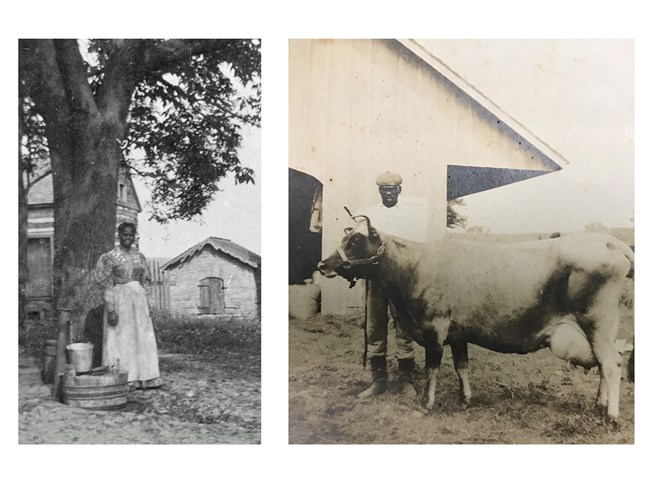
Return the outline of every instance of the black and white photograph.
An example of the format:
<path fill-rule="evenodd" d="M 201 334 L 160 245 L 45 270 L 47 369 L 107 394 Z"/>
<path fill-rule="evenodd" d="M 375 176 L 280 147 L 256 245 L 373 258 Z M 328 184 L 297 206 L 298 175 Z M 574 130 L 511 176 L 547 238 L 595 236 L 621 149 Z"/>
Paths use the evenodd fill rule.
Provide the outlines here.
<path fill-rule="evenodd" d="M 634 40 L 359 39 L 289 39 L 289 284 L 289 444 L 635 444 L 634 315 L 635 216 L 634 211 Z"/>
<path fill-rule="evenodd" d="M 18 444 L 260 444 L 261 438 L 261 39 L 66 39 L 26 38 L 18 40 L 19 84 L 19 185 Z"/>

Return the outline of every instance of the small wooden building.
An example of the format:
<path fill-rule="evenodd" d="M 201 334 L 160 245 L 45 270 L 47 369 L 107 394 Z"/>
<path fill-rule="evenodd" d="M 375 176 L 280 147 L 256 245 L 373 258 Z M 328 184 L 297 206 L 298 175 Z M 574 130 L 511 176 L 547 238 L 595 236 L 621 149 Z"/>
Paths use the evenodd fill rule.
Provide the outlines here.
<path fill-rule="evenodd" d="M 27 310 L 28 316 L 42 319 L 45 313 L 51 310 L 53 299 L 53 247 L 54 225 L 54 198 L 52 178 L 51 174 L 45 174 L 41 179 L 37 174 L 35 183 L 30 186 L 28 193 L 28 279 L 26 292 L 27 298 Z M 137 224 L 138 215 L 141 211 L 141 206 L 130 175 L 126 167 L 121 167 L 118 180 L 117 193 L 117 225 L 127 221 Z"/>
<path fill-rule="evenodd" d="M 556 171 L 569 164 L 564 158 L 459 76 L 452 68 L 414 40 L 328 39 L 290 40 L 289 53 L 289 164 L 293 182 L 311 182 L 307 175 L 319 181 L 322 197 L 293 190 L 290 195 L 290 207 L 307 208 L 293 229 L 306 235 L 291 237 L 297 243 L 289 257 L 291 263 L 298 263 L 305 243 L 309 243 L 309 263 L 314 264 L 313 255 L 319 251 L 327 253 L 336 248 L 350 219 L 344 207 L 356 212 L 379 202 L 375 178 L 384 171 L 397 171 L 403 178 L 403 197 L 409 196 L 426 210 L 428 240 L 446 238 L 446 201 Z M 343 314 L 360 307 L 360 297 L 348 291 L 345 280 L 322 280 L 322 313 Z M 310 233 L 322 228 L 321 249 L 314 250 Z M 301 265 L 295 274 L 302 279 L 308 270 Z M 318 226 L 313 225 L 313 217 L 318 214 L 322 220 Z"/>
<path fill-rule="evenodd" d="M 169 311 L 191 315 L 247 315 L 259 317 L 261 298 L 261 261 L 260 256 L 227 239 L 209 237 L 190 248 L 180 255 L 161 266 L 166 282 L 169 286 Z"/>

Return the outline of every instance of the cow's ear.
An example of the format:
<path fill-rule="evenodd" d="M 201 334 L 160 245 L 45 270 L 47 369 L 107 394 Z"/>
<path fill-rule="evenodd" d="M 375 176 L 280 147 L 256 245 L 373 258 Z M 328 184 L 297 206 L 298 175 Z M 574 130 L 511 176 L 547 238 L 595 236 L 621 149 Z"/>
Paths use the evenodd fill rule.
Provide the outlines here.
<path fill-rule="evenodd" d="M 345 235 L 349 235 L 353 230 L 353 228 L 351 227 L 346 227 L 344 230 Z"/>

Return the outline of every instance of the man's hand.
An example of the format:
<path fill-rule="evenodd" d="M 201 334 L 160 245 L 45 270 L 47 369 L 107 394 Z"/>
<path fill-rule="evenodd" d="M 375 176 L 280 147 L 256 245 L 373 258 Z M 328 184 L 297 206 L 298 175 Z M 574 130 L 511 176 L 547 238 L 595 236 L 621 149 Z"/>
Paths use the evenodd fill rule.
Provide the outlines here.
<path fill-rule="evenodd" d="M 107 318 L 109 325 L 114 326 L 116 326 L 118 323 L 118 317 L 117 312 L 113 311 L 112 312 L 108 312 Z"/>

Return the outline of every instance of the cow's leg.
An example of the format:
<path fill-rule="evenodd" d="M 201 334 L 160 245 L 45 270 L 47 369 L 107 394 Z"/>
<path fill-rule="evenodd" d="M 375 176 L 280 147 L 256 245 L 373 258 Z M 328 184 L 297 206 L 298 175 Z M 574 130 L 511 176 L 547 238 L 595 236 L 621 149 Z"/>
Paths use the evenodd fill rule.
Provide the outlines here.
<path fill-rule="evenodd" d="M 453 357 L 454 366 L 458 376 L 460 385 L 460 399 L 461 403 L 468 405 L 471 399 L 471 391 L 469 381 L 469 374 L 467 344 L 467 342 L 459 342 L 455 343 L 451 343 L 450 345 Z"/>
<path fill-rule="evenodd" d="M 425 407 L 431 411 L 435 403 L 435 393 L 437 378 L 442 358 L 443 346 L 447 336 L 450 320 L 446 318 L 436 318 L 424 326 L 425 345 L 425 362 L 428 386 Z"/>
<path fill-rule="evenodd" d="M 606 407 L 608 416 L 613 420 L 618 419 L 619 410 L 618 408 L 621 370 L 621 361 L 619 353 L 615 349 L 613 341 L 606 338 L 595 335 L 593 343 L 594 354 L 599 364 L 600 380 L 597 401 L 598 406 Z"/>
<path fill-rule="evenodd" d="M 600 377 L 599 391 L 597 398 L 597 404 L 607 408 L 607 415 L 611 420 L 616 421 L 619 413 L 619 396 L 621 369 L 621 361 L 620 356 L 615 347 L 615 341 L 619 323 L 618 304 L 618 290 L 614 288 L 601 290 L 597 297 L 593 300 L 593 304 L 585 314 L 576 314 L 576 318 L 581 327 L 587 332 L 593 352 L 599 367 Z"/>
<path fill-rule="evenodd" d="M 601 408 L 603 412 L 607 412 L 607 408 L 608 392 L 607 383 L 605 380 L 604 372 L 599 365 L 598 369 L 600 378 L 597 397 L 596 402 L 597 407 Z"/>
<path fill-rule="evenodd" d="M 425 363 L 427 379 L 427 388 L 426 401 L 425 405 L 428 410 L 432 410 L 435 404 L 435 394 L 436 384 L 442 357 L 443 350 L 442 345 L 436 343 L 425 346 Z"/>

